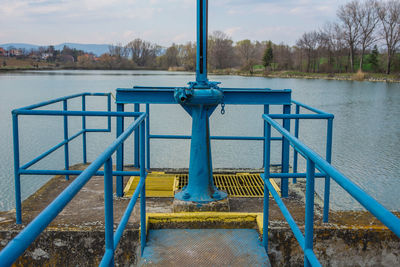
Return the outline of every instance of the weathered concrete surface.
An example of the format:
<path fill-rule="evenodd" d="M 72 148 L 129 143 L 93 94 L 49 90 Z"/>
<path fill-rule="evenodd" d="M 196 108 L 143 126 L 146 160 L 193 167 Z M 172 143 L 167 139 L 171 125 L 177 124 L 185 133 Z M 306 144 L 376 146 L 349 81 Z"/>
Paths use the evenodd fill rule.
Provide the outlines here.
<path fill-rule="evenodd" d="M 104 214 L 103 177 L 93 177 L 83 189 L 60 214 L 18 260 L 15 266 L 96 266 L 104 253 Z M 384 227 L 366 212 L 344 211 L 330 213 L 330 224 L 322 224 L 322 201 L 317 197 L 315 212 L 316 229 L 315 234 L 315 246 L 317 255 L 323 266 L 400 266 L 400 239 Z M 20 230 L 43 210 L 74 178 L 66 182 L 63 176 L 56 176 L 23 203 L 23 226 L 15 225 L 15 212 L 0 212 L 0 248 L 4 247 Z M 273 266 L 299 266 L 303 264 L 303 253 L 274 201 L 270 199 L 269 256 Z M 116 255 L 116 266 L 134 266 L 136 262 L 136 250 L 139 245 L 138 238 L 139 218 L 140 210 L 137 204 L 128 223 L 125 235 L 118 247 Z M 294 218 L 302 229 L 304 222 L 304 183 L 299 182 L 295 185 L 290 184 L 290 195 L 284 202 Z M 230 212 L 262 212 L 262 198 L 229 198 Z M 156 213 L 173 213 L 173 198 L 146 198 L 147 212 Z M 114 200 L 114 215 L 116 227 L 130 199 L 123 198 Z M 78 170 L 85 166 L 76 166 Z"/>
<path fill-rule="evenodd" d="M 174 199 L 173 204 L 173 212 L 194 212 L 199 211 L 197 212 L 206 211 L 218 211 L 223 212 L 230 211 L 229 203 L 229 199 L 227 198 L 225 199 L 202 204 L 194 203 L 196 202 L 177 200 L 179 199 Z"/>

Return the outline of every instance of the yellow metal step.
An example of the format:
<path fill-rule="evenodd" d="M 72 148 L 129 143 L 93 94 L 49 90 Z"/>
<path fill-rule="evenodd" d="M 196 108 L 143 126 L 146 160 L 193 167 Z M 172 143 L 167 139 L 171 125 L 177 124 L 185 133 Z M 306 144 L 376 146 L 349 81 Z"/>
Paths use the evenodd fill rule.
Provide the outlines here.
<path fill-rule="evenodd" d="M 175 174 L 167 174 L 159 172 L 152 172 L 148 174 L 146 180 L 146 197 L 174 197 L 174 192 Z M 124 195 L 128 197 L 132 196 L 141 178 L 137 176 L 132 176 L 125 187 L 124 191 Z"/>

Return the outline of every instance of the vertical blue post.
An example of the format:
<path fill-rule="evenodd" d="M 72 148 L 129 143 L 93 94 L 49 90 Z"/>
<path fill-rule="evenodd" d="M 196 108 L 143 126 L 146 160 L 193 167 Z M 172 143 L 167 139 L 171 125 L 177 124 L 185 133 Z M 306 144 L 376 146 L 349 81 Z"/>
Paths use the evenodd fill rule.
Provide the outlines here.
<path fill-rule="evenodd" d="M 107 111 L 110 112 L 111 112 L 111 94 L 110 92 L 107 96 Z M 108 126 L 108 131 L 111 132 L 111 116 L 108 116 L 108 122 L 107 120 Z"/>
<path fill-rule="evenodd" d="M 208 28 L 208 0 L 197 0 L 197 49 L 196 72 L 196 82 L 200 85 L 205 85 L 208 83 L 207 74 L 207 50 Z"/>
<path fill-rule="evenodd" d="M 86 134 L 86 116 L 82 116 L 82 129 L 83 131 L 82 135 L 83 155 L 83 164 L 86 164 L 87 162 L 87 151 Z M 82 111 L 86 111 L 86 96 L 84 95 L 82 95 Z"/>
<path fill-rule="evenodd" d="M 264 120 L 265 125 L 264 130 L 265 135 L 264 156 L 264 190 L 263 213 L 263 239 L 262 237 L 263 247 L 264 247 L 266 252 L 268 252 L 268 236 L 269 214 L 269 191 L 266 182 L 269 181 L 270 175 L 270 162 L 271 154 L 270 156 L 271 148 L 271 125 L 267 122 Z"/>
<path fill-rule="evenodd" d="M 263 134 L 264 138 L 263 145 L 263 167 L 265 167 L 265 150 L 266 134 L 266 126 L 267 122 L 264 120 L 263 119 L 264 123 Z M 262 114 L 269 114 L 269 105 L 264 105 L 264 113 Z"/>
<path fill-rule="evenodd" d="M 21 190 L 19 168 L 20 168 L 19 147 L 19 141 L 18 120 L 18 115 L 14 113 L 12 113 L 13 131 L 13 138 L 14 160 L 14 169 L 15 197 L 16 217 L 16 221 L 17 225 L 22 223 L 21 204 Z"/>
<path fill-rule="evenodd" d="M 64 139 L 66 142 L 64 146 L 65 162 L 65 170 L 68 170 L 69 168 L 69 145 L 67 139 L 68 141 L 68 116 L 66 115 L 64 115 Z M 66 111 L 67 111 L 67 100 L 63 100 L 63 110 Z M 66 175 L 64 179 L 69 180 L 69 175 Z"/>
<path fill-rule="evenodd" d="M 298 153 L 296 149 L 294 149 L 293 152 L 294 152 L 293 157 L 293 173 L 297 173 L 298 165 Z M 298 138 L 299 134 L 299 119 L 296 118 L 295 121 L 295 133 L 294 133 L 296 138 Z M 296 111 L 295 109 L 296 114 L 300 114 L 300 106 L 296 104 Z M 293 178 L 293 183 L 296 183 L 297 181 L 297 179 L 295 178 Z"/>
<path fill-rule="evenodd" d="M 110 250 L 114 251 L 114 231 L 113 224 L 114 226 L 113 213 L 113 190 L 112 161 L 111 157 L 104 163 L 104 190 L 105 212 L 105 245 L 106 251 Z M 114 266 L 114 252 L 113 254 L 110 266 Z"/>
<path fill-rule="evenodd" d="M 139 133 L 139 129 L 136 129 L 134 135 L 134 166 L 137 168 L 139 168 Z M 140 112 L 140 104 L 134 104 L 134 112 Z"/>
<path fill-rule="evenodd" d="M 124 151 L 124 145 L 122 142 L 120 146 L 117 150 L 116 157 L 116 170 L 119 171 L 123 171 Z M 122 197 L 123 195 L 123 176 L 117 176 L 116 179 L 116 193 L 118 197 Z M 117 126 L 116 133 L 117 137 L 121 135 L 124 130 L 124 118 L 122 117 L 117 117 Z M 117 103 L 117 112 L 123 112 L 124 110 L 124 104 Z"/>
<path fill-rule="evenodd" d="M 282 173 L 288 173 L 289 171 L 289 143 L 287 139 L 283 136 L 282 135 L 283 140 L 282 141 L 282 157 L 281 161 L 282 165 L 281 170 Z M 288 197 L 288 178 L 281 178 L 281 194 L 283 198 Z M 290 131 L 290 119 L 283 119 L 283 128 L 285 128 L 289 133 Z M 283 114 L 290 114 L 290 105 L 284 105 L 283 108 Z"/>
<path fill-rule="evenodd" d="M 146 230 L 147 232 L 146 225 L 146 198 L 145 194 L 146 184 L 145 181 L 141 191 L 140 198 L 140 213 L 141 219 L 140 217 L 141 225 L 141 253 L 143 253 L 144 247 L 145 249 L 146 239 Z M 143 121 L 140 125 L 140 179 L 146 179 L 145 166 L 145 126 Z"/>
<path fill-rule="evenodd" d="M 314 201 L 315 179 L 315 163 L 308 159 L 307 160 L 306 183 L 306 197 L 305 220 L 305 251 L 308 249 L 313 249 L 313 237 L 314 215 Z M 311 264 L 308 260 L 306 256 L 304 256 L 304 266 L 311 266 Z"/>
<path fill-rule="evenodd" d="M 148 169 L 150 169 L 150 105 L 148 104 L 146 104 L 146 111 L 147 115 L 146 120 L 146 158 L 147 162 L 146 167 Z"/>
<path fill-rule="evenodd" d="M 330 189 L 330 177 L 326 175 L 325 179 L 324 198 L 323 223 L 324 222 L 328 222 L 329 218 L 329 209 Z M 332 152 L 332 140 L 333 124 L 333 120 L 334 119 L 330 118 L 327 121 L 327 133 L 326 154 L 326 161 L 331 164 Z"/>

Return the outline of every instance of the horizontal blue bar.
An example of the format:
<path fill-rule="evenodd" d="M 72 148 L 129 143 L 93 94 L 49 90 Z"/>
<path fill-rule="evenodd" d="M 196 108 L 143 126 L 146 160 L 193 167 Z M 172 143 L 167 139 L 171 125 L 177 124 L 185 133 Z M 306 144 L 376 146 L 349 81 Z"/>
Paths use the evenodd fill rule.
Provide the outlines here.
<path fill-rule="evenodd" d="M 221 140 L 259 140 L 263 141 L 265 139 L 264 137 L 244 136 L 210 136 L 210 139 Z M 149 138 L 156 139 L 191 139 L 191 136 L 187 135 L 149 135 Z M 282 140 L 282 138 L 280 137 L 272 137 L 271 140 Z"/>
<path fill-rule="evenodd" d="M 66 100 L 83 96 L 106 96 L 112 94 L 110 93 L 92 93 L 84 92 L 86 93 L 81 93 L 62 97 L 47 101 L 42 102 L 28 106 L 14 110 L 11 112 L 22 110 L 29 110 L 41 107 L 59 102 Z"/>
<path fill-rule="evenodd" d="M 335 117 L 331 114 L 269 114 L 269 118 L 270 117 L 274 119 L 329 119 Z"/>
<path fill-rule="evenodd" d="M 26 170 L 21 168 L 19 173 L 23 175 L 78 175 L 82 174 L 85 170 Z M 140 172 L 138 171 L 113 171 L 112 174 L 114 176 L 140 176 Z M 104 171 L 98 171 L 94 173 L 94 175 L 99 176 L 104 176 Z"/>
<path fill-rule="evenodd" d="M 121 217 L 120 223 L 117 228 L 114 235 L 114 244 L 115 248 L 116 248 L 122 236 L 124 230 L 128 222 L 130 216 L 137 201 L 139 195 L 145 183 L 145 179 L 141 178 L 135 190 L 127 207 L 122 218 Z"/>
<path fill-rule="evenodd" d="M 116 150 L 132 133 L 144 120 L 148 114 L 144 113 L 133 122 L 98 158 L 91 164 L 59 195 L 30 223 L 13 239 L 8 244 L 0 253 L 0 261 L 3 265 L 8 266 L 12 264 L 28 247 L 37 237 L 64 208 L 98 170 L 104 163 Z"/>
<path fill-rule="evenodd" d="M 293 103 L 309 110 L 318 114 L 328 114 L 332 116 L 333 119 L 334 115 L 315 108 L 305 104 L 297 101 L 296 100 L 292 100 L 292 104 Z"/>
<path fill-rule="evenodd" d="M 36 115 L 57 116 L 65 116 L 63 115 L 72 116 L 103 116 L 124 117 L 138 117 L 143 113 L 137 112 L 120 112 L 98 111 L 71 111 L 51 110 L 14 110 L 13 112 L 18 115 Z"/>
<path fill-rule="evenodd" d="M 71 141 L 80 135 L 85 131 L 83 130 L 80 131 L 66 140 L 64 140 L 58 144 L 51 148 L 34 159 L 22 166 L 21 165 L 21 169 L 26 169 L 33 165 L 39 161 L 67 143 Z"/>
<path fill-rule="evenodd" d="M 304 154 L 307 158 L 311 160 L 325 172 L 329 176 L 334 180 L 353 197 L 364 207 L 369 211 L 400 238 L 400 219 L 392 213 L 350 180 L 342 174 L 326 161 L 315 152 L 309 148 L 292 135 L 275 121 L 265 114 L 262 117 L 279 132 L 288 139 L 291 144 Z"/>
<path fill-rule="evenodd" d="M 306 178 L 306 173 L 270 173 L 270 178 Z M 315 176 L 315 178 L 325 178 L 326 176 L 326 174 L 322 173 L 316 173 Z"/>
<path fill-rule="evenodd" d="M 82 96 L 88 94 L 86 93 L 78 93 L 80 94 L 69 95 L 71 96 L 66 96 L 62 97 L 47 101 L 42 102 L 28 106 L 18 109 L 11 111 L 14 113 L 15 111 L 24 110 L 29 110 L 44 106 L 52 104 L 66 100 Z"/>
<path fill-rule="evenodd" d="M 86 129 L 85 132 L 109 132 L 112 130 L 108 129 Z"/>
<path fill-rule="evenodd" d="M 259 105 L 266 104 L 279 105 L 284 104 L 289 105 L 291 102 L 291 89 L 280 90 L 262 89 L 221 88 L 224 93 L 224 104 L 228 104 Z M 122 104 L 136 103 L 145 104 L 175 104 L 177 103 L 174 97 L 175 88 L 145 87 L 137 87 L 133 88 L 120 88 L 116 89 L 116 102 Z"/>

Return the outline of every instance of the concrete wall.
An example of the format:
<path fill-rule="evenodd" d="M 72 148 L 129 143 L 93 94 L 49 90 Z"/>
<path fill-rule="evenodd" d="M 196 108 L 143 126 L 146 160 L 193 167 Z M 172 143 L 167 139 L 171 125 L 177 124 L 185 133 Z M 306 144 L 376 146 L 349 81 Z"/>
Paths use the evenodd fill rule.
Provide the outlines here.
<path fill-rule="evenodd" d="M 36 266 L 98 266 L 104 253 L 105 242 L 104 231 L 53 231 L 49 230 L 42 233 L 39 237 L 15 263 L 14 266 Z M 136 260 L 136 250 L 138 246 L 138 230 L 126 230 L 122 238 L 115 254 L 116 266 L 135 266 Z M 3 248 L 8 242 L 13 237 L 18 233 L 14 231 L 0 231 L 0 248 Z"/>
<path fill-rule="evenodd" d="M 314 236 L 314 251 L 322 266 L 375 266 L 400 266 L 400 239 L 391 232 L 387 230 L 373 229 L 315 229 Z M 303 253 L 290 229 L 280 228 L 270 229 L 269 236 L 269 255 L 272 266 L 303 266 Z"/>
<path fill-rule="evenodd" d="M 375 229 L 315 229 L 315 250 L 318 258 L 323 266 L 400 266 L 400 239 L 387 230 Z M 17 261 L 15 266 L 98 266 L 104 251 L 104 232 L 99 230 L 83 231 L 56 231 L 50 230 L 44 232 Z M 269 255 L 272 266 L 303 266 L 303 254 L 290 229 L 283 227 L 272 227 L 269 232 Z M 126 230 L 116 253 L 116 266 L 135 266 L 136 260 L 136 254 L 139 244 L 137 230 Z M 11 238 L 16 235 L 17 231 L 0 231 L 0 248 L 4 247 Z"/>

